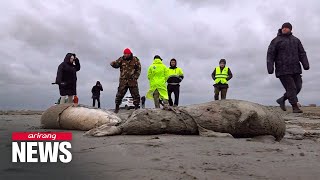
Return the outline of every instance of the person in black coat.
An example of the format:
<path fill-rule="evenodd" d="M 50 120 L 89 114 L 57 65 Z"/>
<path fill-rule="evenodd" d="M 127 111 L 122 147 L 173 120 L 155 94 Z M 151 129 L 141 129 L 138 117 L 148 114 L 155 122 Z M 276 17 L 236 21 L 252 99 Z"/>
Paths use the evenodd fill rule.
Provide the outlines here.
<path fill-rule="evenodd" d="M 141 98 L 141 105 L 143 109 L 145 108 L 145 104 L 146 98 L 147 97 L 143 96 Z"/>
<path fill-rule="evenodd" d="M 284 23 L 278 31 L 277 37 L 272 40 L 268 48 L 267 57 L 267 68 L 269 74 L 273 74 L 275 65 L 275 74 L 277 78 L 279 78 L 282 84 L 286 91 L 284 95 L 276 101 L 280 106 L 283 111 L 286 111 L 285 102 L 288 99 L 293 109 L 293 113 L 302 113 L 302 110 L 299 109 L 297 95 L 300 91 L 302 87 L 302 80 L 301 76 L 302 72 L 301 65 L 302 64 L 304 70 L 309 70 L 309 64 L 307 56 L 302 44 L 300 40 L 296 37 L 292 35 L 292 25 L 289 23 Z"/>
<path fill-rule="evenodd" d="M 100 108 L 100 91 L 103 91 L 103 88 L 100 82 L 101 81 L 97 81 L 95 87 L 94 85 L 91 91 L 92 93 L 93 105 L 91 106 L 95 107 L 95 102 L 97 99 L 98 104 L 98 108 Z"/>
<path fill-rule="evenodd" d="M 65 57 L 63 62 L 59 65 L 57 72 L 56 81 L 55 83 L 59 85 L 60 96 L 61 96 L 60 100 L 60 104 L 66 103 L 65 102 L 65 97 L 68 96 L 68 103 L 72 103 L 73 101 L 73 96 L 78 94 L 77 93 L 76 89 L 77 83 L 77 77 L 76 73 L 80 70 L 80 64 L 79 60 L 74 53 L 67 53 Z"/>

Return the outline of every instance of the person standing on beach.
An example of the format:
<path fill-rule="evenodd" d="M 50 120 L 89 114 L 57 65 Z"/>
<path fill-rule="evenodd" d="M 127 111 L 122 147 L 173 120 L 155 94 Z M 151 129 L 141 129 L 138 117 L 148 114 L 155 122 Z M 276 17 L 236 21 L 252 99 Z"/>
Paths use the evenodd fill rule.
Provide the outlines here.
<path fill-rule="evenodd" d="M 97 81 L 95 87 L 94 85 L 91 91 L 92 93 L 93 105 L 91 106 L 95 107 L 95 101 L 99 102 L 98 103 L 98 108 L 100 108 L 100 91 L 103 91 L 103 88 L 100 82 L 101 81 Z"/>
<path fill-rule="evenodd" d="M 225 59 L 221 59 L 219 62 L 219 66 L 216 67 L 213 72 L 211 76 L 214 81 L 214 98 L 215 100 L 219 100 L 219 93 L 221 93 L 221 100 L 226 99 L 227 91 L 229 87 L 228 82 L 233 76 L 233 75 L 229 67 L 226 66 L 226 61 Z"/>
<path fill-rule="evenodd" d="M 170 66 L 168 69 L 168 77 L 169 75 L 167 82 L 168 85 L 167 85 L 169 100 L 169 105 L 172 106 L 178 106 L 179 102 L 180 86 L 180 82 L 183 80 L 184 76 L 182 69 L 179 67 L 177 67 L 177 62 L 174 58 L 170 60 Z M 175 98 L 173 103 L 172 97 L 171 96 L 173 92 Z"/>
<path fill-rule="evenodd" d="M 145 104 L 146 98 L 147 97 L 143 96 L 141 98 L 141 105 L 143 109 L 145 108 Z"/>
<path fill-rule="evenodd" d="M 115 102 L 116 106 L 114 112 L 117 113 L 119 112 L 121 102 L 127 91 L 129 89 L 130 93 L 133 98 L 133 104 L 135 105 L 135 109 L 139 109 L 140 101 L 140 97 L 138 85 L 138 78 L 140 77 L 141 71 L 141 65 L 139 59 L 135 56 L 133 56 L 133 54 L 130 49 L 126 48 L 124 51 L 124 55 L 117 60 L 110 63 L 110 65 L 114 68 L 120 68 L 120 73 L 118 90 L 116 95 Z"/>
<path fill-rule="evenodd" d="M 147 93 L 146 98 L 154 100 L 155 108 L 160 108 L 160 104 L 159 100 L 162 100 L 164 105 L 164 109 L 168 109 L 168 93 L 166 85 L 166 83 L 168 76 L 168 72 L 167 68 L 163 63 L 161 57 L 158 55 L 156 55 L 153 62 L 149 67 L 147 76 L 149 81 L 150 87 L 149 91 Z"/>
<path fill-rule="evenodd" d="M 280 106 L 283 111 L 286 111 L 285 101 L 288 99 L 290 104 L 292 105 L 293 113 L 302 113 L 303 111 L 299 108 L 298 104 L 298 100 L 297 96 L 301 90 L 302 86 L 302 80 L 301 73 L 302 75 L 301 63 L 304 70 L 309 70 L 309 64 L 307 56 L 302 44 L 300 40 L 292 34 L 292 25 L 288 22 L 283 24 L 277 35 L 271 42 L 268 48 L 267 57 L 267 69 L 269 74 L 273 74 L 275 65 L 275 74 L 282 84 L 286 91 L 283 96 L 276 100 L 276 101 Z"/>
<path fill-rule="evenodd" d="M 80 64 L 79 60 L 74 53 L 67 53 L 65 57 L 63 62 L 59 65 L 57 72 L 56 80 L 55 83 L 59 85 L 60 99 L 59 105 L 65 103 L 65 99 L 67 95 L 68 97 L 68 103 L 73 103 L 73 96 L 77 95 L 76 86 L 77 88 L 77 77 L 76 73 L 80 70 Z"/>

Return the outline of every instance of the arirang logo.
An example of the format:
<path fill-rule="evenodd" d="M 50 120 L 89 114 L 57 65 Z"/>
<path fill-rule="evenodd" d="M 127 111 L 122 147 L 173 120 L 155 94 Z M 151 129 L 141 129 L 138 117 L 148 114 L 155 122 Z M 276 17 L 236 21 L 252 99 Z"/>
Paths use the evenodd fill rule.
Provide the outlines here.
<path fill-rule="evenodd" d="M 12 135 L 12 162 L 56 162 L 69 163 L 72 159 L 72 155 L 70 151 L 71 147 L 72 147 L 70 142 L 67 142 L 72 140 L 72 133 L 68 132 L 13 132 Z"/>

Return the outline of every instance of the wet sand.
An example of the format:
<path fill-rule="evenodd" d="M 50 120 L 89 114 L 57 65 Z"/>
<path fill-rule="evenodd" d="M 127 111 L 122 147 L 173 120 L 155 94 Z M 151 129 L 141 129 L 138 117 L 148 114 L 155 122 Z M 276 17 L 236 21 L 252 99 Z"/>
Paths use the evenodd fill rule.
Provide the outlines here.
<path fill-rule="evenodd" d="M 0 112 L 0 160 L 0 179 L 97 179 L 215 179 L 310 179 L 320 179 L 320 108 L 303 107 L 305 114 L 282 113 L 286 121 L 287 131 L 285 138 L 279 142 L 275 142 L 273 137 L 268 136 L 242 139 L 171 135 L 135 136 L 116 136 L 96 138 L 83 136 L 83 131 L 73 131 L 72 151 L 73 159 L 71 163 L 67 164 L 15 163 L 11 163 L 11 131 L 50 131 L 39 128 L 41 112 L 26 111 L 20 112 L 15 111 L 7 112 Z M 125 116 L 129 113 L 124 110 L 121 116 Z"/>

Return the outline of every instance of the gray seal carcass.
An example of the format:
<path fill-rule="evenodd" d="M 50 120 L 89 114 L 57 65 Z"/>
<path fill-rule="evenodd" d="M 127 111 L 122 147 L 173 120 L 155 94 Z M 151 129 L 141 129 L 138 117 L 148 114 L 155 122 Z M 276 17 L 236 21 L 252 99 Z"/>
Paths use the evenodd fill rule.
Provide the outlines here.
<path fill-rule="evenodd" d="M 270 110 L 262 105 L 246 101 L 238 100 L 223 100 L 221 101 L 216 101 L 200 104 L 174 108 L 170 111 L 167 111 L 159 109 L 144 109 L 135 111 L 126 119 L 117 125 L 111 125 L 105 124 L 89 131 L 85 134 L 95 136 L 103 136 L 124 134 L 133 135 L 143 135 L 162 134 L 166 133 L 171 134 L 198 134 L 206 136 L 226 136 L 231 135 L 234 137 L 250 137 L 266 135 L 273 135 L 278 142 L 284 137 L 286 128 L 283 118 L 277 113 Z"/>

